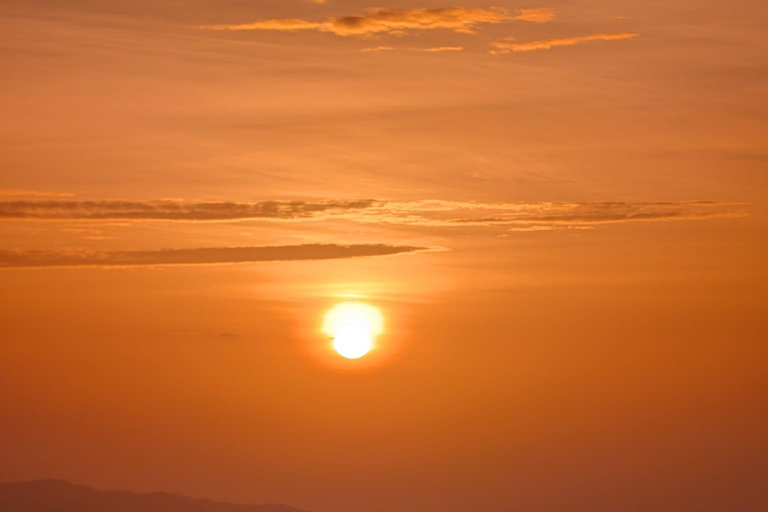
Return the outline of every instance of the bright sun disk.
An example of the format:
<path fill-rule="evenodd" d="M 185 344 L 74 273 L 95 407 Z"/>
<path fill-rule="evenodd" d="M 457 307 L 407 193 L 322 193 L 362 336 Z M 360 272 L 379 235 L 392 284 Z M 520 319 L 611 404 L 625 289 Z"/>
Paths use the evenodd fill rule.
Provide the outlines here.
<path fill-rule="evenodd" d="M 368 353 L 372 347 L 372 340 L 370 335 L 364 327 L 358 325 L 350 324 L 341 327 L 337 332 L 334 339 L 333 345 L 336 351 L 342 356 L 349 359 L 357 359 Z"/>
<path fill-rule="evenodd" d="M 374 341 L 383 329 L 383 321 L 380 311 L 375 307 L 359 302 L 346 302 L 334 306 L 325 316 L 323 327 L 323 332 L 332 337 L 334 350 L 340 355 L 348 359 L 358 359 L 370 352 L 375 346 Z"/>

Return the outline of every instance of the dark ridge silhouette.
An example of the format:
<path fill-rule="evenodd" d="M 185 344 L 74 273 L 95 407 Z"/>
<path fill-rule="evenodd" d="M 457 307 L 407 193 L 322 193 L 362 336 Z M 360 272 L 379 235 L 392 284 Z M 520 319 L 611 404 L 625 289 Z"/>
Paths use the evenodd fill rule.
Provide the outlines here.
<path fill-rule="evenodd" d="M 215 502 L 205 499 L 195 499 L 179 495 L 164 493 L 153 493 L 143 494 L 119 491 L 102 491 L 60 480 L 42 480 L 25 482 L 0 483 L 0 511 L 5 512 L 307 512 L 297 508 L 278 504 L 252 505 Z"/>

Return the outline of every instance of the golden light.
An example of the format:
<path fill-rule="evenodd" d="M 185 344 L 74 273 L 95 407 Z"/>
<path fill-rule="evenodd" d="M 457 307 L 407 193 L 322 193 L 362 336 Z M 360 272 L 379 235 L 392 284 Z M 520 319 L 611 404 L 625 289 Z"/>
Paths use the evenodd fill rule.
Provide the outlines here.
<path fill-rule="evenodd" d="M 346 302 L 334 306 L 325 316 L 323 327 L 323 332 L 334 338 L 333 347 L 339 355 L 348 359 L 359 359 L 375 348 L 375 339 L 383 331 L 383 319 L 379 310 L 372 306 L 359 302 Z"/>

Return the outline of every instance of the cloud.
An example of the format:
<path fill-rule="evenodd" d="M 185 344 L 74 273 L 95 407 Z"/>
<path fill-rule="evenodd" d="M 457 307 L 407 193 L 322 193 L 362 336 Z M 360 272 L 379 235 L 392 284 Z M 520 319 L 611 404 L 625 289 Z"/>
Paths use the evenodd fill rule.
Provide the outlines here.
<path fill-rule="evenodd" d="M 359 222 L 442 228 L 493 226 L 522 231 L 564 229 L 590 229 L 603 224 L 647 221 L 699 220 L 720 217 L 738 217 L 748 215 L 746 204 L 721 202 L 659 202 L 637 203 L 615 202 L 572 202 L 491 203 L 428 200 L 411 202 L 383 202 L 370 208 L 348 213 L 346 217 Z"/>
<path fill-rule="evenodd" d="M 220 264 L 277 261 L 319 260 L 392 255 L 427 250 L 425 247 L 372 244 L 341 245 L 337 244 L 306 244 L 287 246 L 195 248 L 191 249 L 171 249 L 148 251 L 74 252 L 52 251 L 0 251 L 0 268 L 26 268 L 94 266 L 98 267 Z"/>
<path fill-rule="evenodd" d="M 400 50 L 407 51 L 411 51 L 431 53 L 450 52 L 460 52 L 464 50 L 464 48 L 460 46 L 451 46 L 429 47 L 420 48 L 414 47 L 397 48 L 389 46 L 379 46 L 375 47 L 371 47 L 360 50 L 365 53 L 375 53 L 379 52 Z"/>
<path fill-rule="evenodd" d="M 40 197 L 71 197 L 75 195 L 71 193 L 56 192 L 48 191 L 31 190 L 13 189 L 0 189 L 0 196 L 13 196 L 22 197 L 26 196 L 33 197 L 37 196 Z"/>
<path fill-rule="evenodd" d="M 747 215 L 745 204 L 722 202 L 647 202 L 641 203 L 611 202 L 480 202 L 433 200 L 411 201 L 396 201 L 380 199 L 355 200 L 240 202 L 190 202 L 173 200 L 155 201 L 84 201 L 54 200 L 0 202 L 0 220 L 28 219 L 47 220 L 151 220 L 199 222 L 250 220 L 291 221 L 332 218 L 364 223 L 441 227 L 505 225 L 511 227 L 543 228 L 584 227 L 618 222 L 680 220 L 741 216 Z"/>
<path fill-rule="evenodd" d="M 522 9 L 514 19 L 521 21 L 526 21 L 536 23 L 546 23 L 552 21 L 555 17 L 555 10 L 551 8 L 530 8 L 528 9 Z"/>
<path fill-rule="evenodd" d="M 414 51 L 427 52 L 431 53 L 446 52 L 459 52 L 464 50 L 464 48 L 460 46 L 439 46 L 441 47 L 417 48 L 413 48 Z"/>
<path fill-rule="evenodd" d="M 496 24 L 508 21 L 524 21 L 538 23 L 546 23 L 554 18 L 554 10 L 546 8 L 523 9 L 515 13 L 501 7 L 476 8 L 450 7 L 442 8 L 395 9 L 379 8 L 369 9 L 366 15 L 334 17 L 318 22 L 300 19 L 276 19 L 256 21 L 251 23 L 238 24 L 205 25 L 198 28 L 209 30 L 230 31 L 265 30 L 270 31 L 292 31 L 313 30 L 332 33 L 341 36 L 381 34 L 399 34 L 406 30 L 420 30 L 443 29 L 469 34 L 475 33 L 476 26 L 483 24 Z"/>
<path fill-rule="evenodd" d="M 512 43 L 513 38 L 509 38 L 504 41 L 498 41 L 490 43 L 495 49 L 490 52 L 492 54 L 505 54 L 513 52 L 526 52 L 544 50 L 548 50 L 557 47 L 572 46 L 586 42 L 597 41 L 611 41 L 629 39 L 637 37 L 641 34 L 635 33 L 617 33 L 613 34 L 597 34 L 584 36 L 536 41 L 524 43 Z"/>
<path fill-rule="evenodd" d="M 387 51 L 391 51 L 395 50 L 395 48 L 390 46 L 378 46 L 376 47 L 371 47 L 362 49 L 361 51 L 365 53 L 371 53 Z"/>
<path fill-rule="evenodd" d="M 25 200 L 0 202 L 0 219 L 70 219 L 91 220 L 114 219 L 195 221 L 211 221 L 257 219 L 285 219 L 308 218 L 324 214 L 370 207 L 377 201 L 371 200 L 336 201 L 274 201 L 247 203 L 223 202 L 194 202 L 173 200 L 141 201 L 108 200 L 98 201 L 84 201 Z"/>

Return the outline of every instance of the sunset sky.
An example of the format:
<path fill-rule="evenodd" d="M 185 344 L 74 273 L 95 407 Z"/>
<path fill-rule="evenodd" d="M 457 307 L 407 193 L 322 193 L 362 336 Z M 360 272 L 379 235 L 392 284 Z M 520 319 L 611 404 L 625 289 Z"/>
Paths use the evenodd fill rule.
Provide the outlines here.
<path fill-rule="evenodd" d="M 173 492 L 231 502 L 287 504 L 314 512 L 753 512 L 768 510 L 768 138 L 768 4 L 763 0 L 556 0 L 543 3 L 315 0 L 0 0 L 0 455 L 0 481 L 60 478 L 102 489 Z M 330 307 L 349 300 L 378 308 L 383 322 L 373 351 L 352 361 L 334 352 L 322 322 Z"/>

